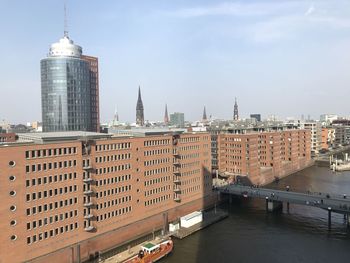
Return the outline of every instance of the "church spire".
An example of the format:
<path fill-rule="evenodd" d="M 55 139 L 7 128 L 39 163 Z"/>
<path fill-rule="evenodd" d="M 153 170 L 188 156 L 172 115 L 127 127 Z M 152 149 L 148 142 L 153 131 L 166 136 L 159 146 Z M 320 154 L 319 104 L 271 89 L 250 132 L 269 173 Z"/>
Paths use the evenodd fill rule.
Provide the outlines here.
<path fill-rule="evenodd" d="M 164 122 L 166 125 L 169 124 L 169 119 L 167 107 L 167 104 L 165 104 L 165 109 Z"/>
<path fill-rule="evenodd" d="M 140 86 L 139 87 L 138 94 L 138 98 L 136 108 L 136 124 L 140 126 L 143 126 L 144 124 L 144 111 L 143 102 L 142 102 Z"/>
<path fill-rule="evenodd" d="M 206 107 L 204 106 L 203 114 L 202 119 L 203 122 L 206 122 L 207 120 Z"/>
<path fill-rule="evenodd" d="M 239 120 L 238 108 L 237 99 L 235 96 L 234 112 L 233 116 L 233 120 L 237 121 L 238 120 Z"/>

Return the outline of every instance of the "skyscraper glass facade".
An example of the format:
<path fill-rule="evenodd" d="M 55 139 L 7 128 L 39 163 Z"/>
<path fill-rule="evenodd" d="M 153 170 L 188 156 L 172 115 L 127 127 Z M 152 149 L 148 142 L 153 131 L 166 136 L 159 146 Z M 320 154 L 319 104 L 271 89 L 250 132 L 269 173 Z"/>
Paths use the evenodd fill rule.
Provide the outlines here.
<path fill-rule="evenodd" d="M 87 62 L 78 58 L 60 57 L 54 57 L 50 58 L 44 59 L 41 62 L 42 105 L 43 132 L 82 130 L 87 131 L 91 130 L 90 111 L 91 113 L 90 97 L 89 66 Z"/>
<path fill-rule="evenodd" d="M 42 104 L 42 112 L 43 132 L 68 131 L 90 131 L 99 132 L 99 116 L 98 83 L 98 58 L 82 55 L 82 48 L 75 43 L 66 35 L 57 42 L 51 45 L 48 57 L 41 60 L 41 82 Z"/>

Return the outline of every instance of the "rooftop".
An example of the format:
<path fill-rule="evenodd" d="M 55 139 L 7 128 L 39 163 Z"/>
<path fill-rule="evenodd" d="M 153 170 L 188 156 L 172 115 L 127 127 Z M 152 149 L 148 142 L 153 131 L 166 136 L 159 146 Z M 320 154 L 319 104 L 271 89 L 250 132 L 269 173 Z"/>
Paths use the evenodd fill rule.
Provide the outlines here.
<path fill-rule="evenodd" d="M 19 133 L 18 135 L 20 140 L 30 141 L 34 141 L 36 143 L 45 143 L 49 142 L 66 141 L 78 140 L 87 139 L 96 139 L 109 138 L 113 136 L 109 134 L 91 132 L 79 131 L 66 131 L 64 132 L 57 132 L 35 133 Z"/>

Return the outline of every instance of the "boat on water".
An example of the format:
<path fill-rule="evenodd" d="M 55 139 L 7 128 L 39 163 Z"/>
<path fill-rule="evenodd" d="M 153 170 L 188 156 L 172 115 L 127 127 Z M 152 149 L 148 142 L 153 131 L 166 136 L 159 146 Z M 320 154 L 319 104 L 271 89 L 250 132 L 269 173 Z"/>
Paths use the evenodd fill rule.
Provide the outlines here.
<path fill-rule="evenodd" d="M 124 263 L 150 263 L 155 262 L 159 260 L 169 254 L 173 249 L 173 242 L 170 238 L 158 244 L 148 243 L 144 244 L 146 245 L 141 246 L 141 249 L 137 255 L 125 261 Z"/>

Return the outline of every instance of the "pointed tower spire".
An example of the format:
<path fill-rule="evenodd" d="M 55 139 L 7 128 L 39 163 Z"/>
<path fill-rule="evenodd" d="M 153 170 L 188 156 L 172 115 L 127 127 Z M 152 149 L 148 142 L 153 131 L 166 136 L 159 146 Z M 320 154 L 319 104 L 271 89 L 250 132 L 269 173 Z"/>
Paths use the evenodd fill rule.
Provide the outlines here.
<path fill-rule="evenodd" d="M 68 21 L 67 14 L 66 3 L 64 3 L 64 37 L 68 37 Z"/>
<path fill-rule="evenodd" d="M 143 126 L 144 124 L 144 113 L 143 102 L 142 102 L 140 86 L 139 85 L 138 96 L 138 97 L 136 109 L 136 124 L 140 126 Z"/>
<path fill-rule="evenodd" d="M 167 107 L 167 104 L 165 104 L 165 113 L 164 118 L 164 122 L 167 126 L 169 123 L 169 119 Z"/>
<path fill-rule="evenodd" d="M 206 107 L 204 106 L 203 114 L 202 119 L 203 122 L 206 122 L 207 120 Z"/>
<path fill-rule="evenodd" d="M 115 124 L 119 122 L 119 117 L 117 107 L 115 107 L 114 120 L 114 124 Z"/>
<path fill-rule="evenodd" d="M 237 121 L 239 119 L 238 110 L 237 98 L 235 97 L 234 112 L 233 116 L 233 120 Z"/>

